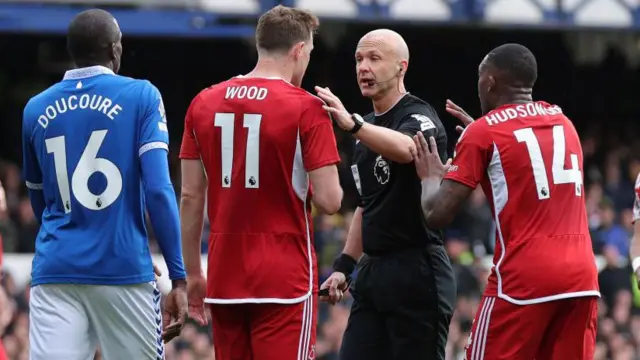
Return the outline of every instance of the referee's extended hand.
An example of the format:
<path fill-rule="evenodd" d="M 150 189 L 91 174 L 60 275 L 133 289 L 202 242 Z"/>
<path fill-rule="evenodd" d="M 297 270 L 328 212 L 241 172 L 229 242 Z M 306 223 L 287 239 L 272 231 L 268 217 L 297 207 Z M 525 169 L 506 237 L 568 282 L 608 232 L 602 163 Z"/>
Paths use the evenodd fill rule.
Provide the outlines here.
<path fill-rule="evenodd" d="M 432 137 L 429 138 L 429 144 L 421 132 L 419 132 L 413 137 L 416 147 L 415 153 L 413 155 L 417 174 L 420 180 L 424 180 L 428 178 L 441 180 L 448 170 L 452 161 L 450 158 L 445 164 L 442 164 L 438 153 L 436 140 Z"/>
<path fill-rule="evenodd" d="M 320 301 L 326 302 L 334 306 L 337 302 L 341 301 L 344 296 L 344 292 L 346 292 L 348 288 L 348 284 L 345 274 L 337 271 L 332 273 L 326 281 L 321 285 L 320 290 L 329 288 L 329 295 L 319 297 Z"/>
<path fill-rule="evenodd" d="M 163 316 L 162 315 L 163 330 L 162 337 L 165 343 L 169 342 L 175 337 L 179 336 L 186 320 L 188 311 L 187 294 L 185 280 L 174 280 L 174 285 L 167 297 L 164 305 Z"/>
<path fill-rule="evenodd" d="M 456 131 L 460 134 L 463 132 L 465 127 L 474 122 L 474 119 L 463 109 L 452 101 L 447 99 L 445 108 L 448 113 L 460 120 L 463 124 L 463 126 L 456 126 Z"/>
<path fill-rule="evenodd" d="M 332 117 L 336 122 L 340 128 L 347 131 L 351 130 L 355 125 L 354 121 L 352 120 L 351 115 L 346 109 L 339 98 L 331 92 L 331 90 L 327 87 L 314 86 L 318 96 L 326 103 L 323 107 Z"/>

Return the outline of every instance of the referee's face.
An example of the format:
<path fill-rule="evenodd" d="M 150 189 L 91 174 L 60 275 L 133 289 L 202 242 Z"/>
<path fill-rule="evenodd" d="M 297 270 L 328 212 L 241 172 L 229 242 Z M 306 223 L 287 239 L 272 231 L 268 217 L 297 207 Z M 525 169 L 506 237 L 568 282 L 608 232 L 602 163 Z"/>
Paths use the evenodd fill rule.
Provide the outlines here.
<path fill-rule="evenodd" d="M 382 39 L 374 37 L 370 38 L 364 37 L 359 43 L 355 54 L 357 78 L 362 95 L 369 98 L 379 98 L 383 97 L 392 89 L 397 88 L 400 77 L 400 64 L 391 46 Z"/>

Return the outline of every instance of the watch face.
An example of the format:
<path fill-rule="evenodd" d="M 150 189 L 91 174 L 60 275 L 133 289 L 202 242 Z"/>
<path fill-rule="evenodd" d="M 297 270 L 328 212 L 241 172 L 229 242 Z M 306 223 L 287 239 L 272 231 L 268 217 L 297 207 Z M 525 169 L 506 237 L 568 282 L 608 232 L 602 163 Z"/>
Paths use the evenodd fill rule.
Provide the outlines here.
<path fill-rule="evenodd" d="M 353 116 L 355 121 L 359 123 L 363 123 L 364 121 L 364 120 L 361 115 L 357 114 L 354 114 Z"/>

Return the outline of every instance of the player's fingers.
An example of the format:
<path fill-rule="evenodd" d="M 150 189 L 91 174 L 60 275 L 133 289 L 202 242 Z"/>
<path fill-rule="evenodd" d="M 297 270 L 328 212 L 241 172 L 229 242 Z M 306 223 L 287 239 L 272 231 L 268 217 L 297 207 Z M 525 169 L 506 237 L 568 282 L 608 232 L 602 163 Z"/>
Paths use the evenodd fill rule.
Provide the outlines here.
<path fill-rule="evenodd" d="M 423 147 L 422 138 L 423 140 L 423 134 L 420 132 L 418 132 L 414 137 L 414 141 L 416 145 L 416 147 L 419 153 L 419 156 L 425 156 L 426 152 L 426 148 Z"/>
<path fill-rule="evenodd" d="M 447 107 L 446 110 L 447 112 L 459 120 L 466 126 L 473 122 L 473 120 L 464 110 L 460 110 L 452 108 Z"/>
<path fill-rule="evenodd" d="M 446 102 L 446 106 L 452 107 L 455 108 L 460 108 L 456 103 L 449 99 L 447 99 Z"/>
<path fill-rule="evenodd" d="M 457 125 L 455 129 L 456 130 L 458 134 L 462 134 L 464 130 L 464 127 L 463 127 L 459 125 Z"/>
<path fill-rule="evenodd" d="M 430 153 L 434 155 L 434 156 L 438 156 L 438 152 L 437 145 L 435 138 L 432 136 L 430 137 L 429 138 L 429 147 Z"/>
<path fill-rule="evenodd" d="M 422 152 L 421 145 L 419 139 L 417 135 L 415 135 L 414 134 L 413 139 L 415 146 L 415 150 L 413 147 L 410 149 L 412 153 L 412 155 L 414 159 L 418 159 L 422 156 Z"/>
<path fill-rule="evenodd" d="M 204 310 L 199 308 L 198 306 L 189 306 L 188 315 L 188 317 L 196 321 L 198 324 L 203 325 L 205 321 L 203 316 Z"/>
<path fill-rule="evenodd" d="M 162 314 L 162 328 L 163 330 L 167 329 L 170 325 L 171 324 L 172 316 L 171 312 L 169 311 L 165 308 L 165 309 Z"/>
<path fill-rule="evenodd" d="M 449 158 L 446 163 L 445 166 L 450 167 L 452 163 L 452 159 L 450 158 Z"/>
<path fill-rule="evenodd" d="M 175 323 L 170 326 L 162 333 L 162 337 L 165 343 L 169 342 L 176 337 L 180 335 L 183 325 L 184 324 Z"/>
<path fill-rule="evenodd" d="M 429 145 L 428 145 L 426 140 L 423 134 L 422 133 L 418 133 L 418 136 L 421 148 L 424 155 L 425 156 L 429 155 L 430 153 Z"/>

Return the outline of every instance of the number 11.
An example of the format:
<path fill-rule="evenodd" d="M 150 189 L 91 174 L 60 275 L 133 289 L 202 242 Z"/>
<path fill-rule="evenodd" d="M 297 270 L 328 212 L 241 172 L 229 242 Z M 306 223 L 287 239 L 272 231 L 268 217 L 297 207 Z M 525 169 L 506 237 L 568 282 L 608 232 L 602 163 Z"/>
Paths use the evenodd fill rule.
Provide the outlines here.
<path fill-rule="evenodd" d="M 243 119 L 244 127 L 248 129 L 248 133 L 246 145 L 245 172 L 245 188 L 259 188 L 259 149 L 260 127 L 262 114 L 244 114 Z M 234 137 L 235 113 L 215 113 L 215 126 L 221 128 L 221 162 L 222 170 L 221 175 L 222 187 L 229 188 L 231 185 L 234 150 Z"/>

